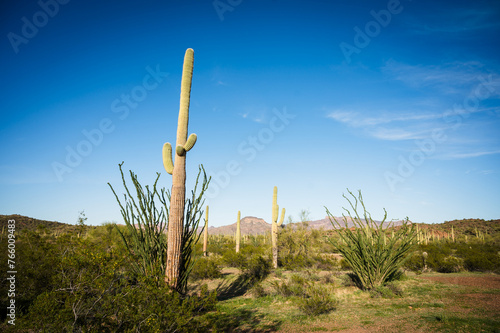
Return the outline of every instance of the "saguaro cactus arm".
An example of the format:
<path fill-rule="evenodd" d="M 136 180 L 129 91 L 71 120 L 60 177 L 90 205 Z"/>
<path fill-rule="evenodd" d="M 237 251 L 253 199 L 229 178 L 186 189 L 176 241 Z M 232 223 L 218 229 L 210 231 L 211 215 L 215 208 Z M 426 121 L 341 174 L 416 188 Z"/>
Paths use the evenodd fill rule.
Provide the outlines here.
<path fill-rule="evenodd" d="M 172 159 L 172 149 L 171 144 L 167 142 L 163 146 L 162 154 L 164 167 L 167 172 L 168 173 L 172 175 L 174 167 Z"/>
<path fill-rule="evenodd" d="M 279 222 L 278 221 L 277 225 L 280 226 L 283 224 L 285 215 L 285 208 L 282 208 L 281 216 Z"/>
<path fill-rule="evenodd" d="M 280 218 L 280 221 L 278 222 L 279 212 L 279 206 L 277 203 L 277 188 L 275 185 L 273 193 L 272 218 L 273 223 L 278 223 L 278 225 L 279 226 L 283 223 L 285 214 L 285 208 L 282 209 L 282 214 Z"/>

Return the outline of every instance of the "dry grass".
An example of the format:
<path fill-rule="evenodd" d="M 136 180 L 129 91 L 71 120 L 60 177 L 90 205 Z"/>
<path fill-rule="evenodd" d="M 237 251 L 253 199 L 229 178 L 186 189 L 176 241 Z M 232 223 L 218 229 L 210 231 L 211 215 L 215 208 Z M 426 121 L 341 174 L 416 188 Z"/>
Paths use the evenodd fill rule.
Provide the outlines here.
<path fill-rule="evenodd" d="M 267 295 L 262 297 L 253 297 L 249 291 L 240 296 L 230 297 L 219 303 L 219 310 L 225 315 L 237 314 L 241 312 L 251 314 L 253 319 L 247 318 L 234 332 L 387 332 L 491 332 L 500 331 L 499 301 L 500 289 L 494 284 L 487 288 L 480 288 L 470 284 L 473 279 L 483 281 L 496 281 L 498 275 L 484 274 L 470 274 L 466 276 L 459 274 L 429 274 L 421 276 L 412 276 L 407 280 L 394 282 L 404 296 L 380 297 L 360 290 L 353 286 L 342 286 L 343 277 L 326 272 L 301 272 L 303 276 L 308 277 L 315 284 L 323 285 L 340 302 L 334 312 L 314 317 L 305 316 L 298 308 L 296 296 L 284 297 L 273 293 L 273 281 L 289 281 L 293 272 L 281 272 L 277 274 L 271 274 L 262 284 L 264 290 Z M 444 283 L 431 280 L 443 277 L 453 281 L 469 281 L 461 284 Z M 225 281 L 235 281 L 235 271 L 226 272 Z M 212 281 L 209 286 L 215 286 L 217 281 Z M 327 275 L 330 283 L 324 282 Z"/>

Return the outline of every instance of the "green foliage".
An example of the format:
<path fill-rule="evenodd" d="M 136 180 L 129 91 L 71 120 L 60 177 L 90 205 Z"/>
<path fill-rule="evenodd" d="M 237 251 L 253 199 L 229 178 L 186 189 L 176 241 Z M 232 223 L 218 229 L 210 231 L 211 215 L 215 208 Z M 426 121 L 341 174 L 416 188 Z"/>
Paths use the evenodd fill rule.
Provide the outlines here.
<path fill-rule="evenodd" d="M 133 267 L 137 273 L 146 277 L 153 277 L 158 285 L 162 284 L 165 271 L 167 243 L 165 232 L 168 222 L 168 204 L 170 200 L 170 196 L 169 192 L 163 189 L 159 193 L 157 185 L 160 175 L 158 172 L 151 191 L 147 184 L 144 189 L 138 179 L 136 174 L 129 170 L 130 176 L 136 192 L 137 201 L 128 189 L 122 168 L 123 161 L 119 166 L 123 184 L 126 191 L 124 195 L 124 203 L 121 202 L 112 186 L 108 183 L 120 207 L 122 216 L 131 239 L 127 239 L 123 233 L 118 229 L 122 237 L 124 244 L 129 251 L 133 259 Z M 160 208 L 157 207 L 157 198 L 161 204 Z"/>
<path fill-rule="evenodd" d="M 173 291 L 163 285 L 157 286 L 153 278 L 148 278 L 138 274 L 131 267 L 130 257 L 114 226 L 108 225 L 99 227 L 85 238 L 78 238 L 71 234 L 64 234 L 57 237 L 40 232 L 28 231 L 18 234 L 16 246 L 18 257 L 17 268 L 24 273 L 16 275 L 16 284 L 21 287 L 16 291 L 16 330 L 23 331 L 64 332 L 175 332 L 208 332 L 215 324 L 215 318 L 204 315 L 210 311 L 215 311 L 216 299 L 215 292 L 209 293 L 205 286 L 198 295 L 185 296 Z M 1 281 L 1 306 L 6 307 L 7 295 L 5 282 Z"/>
<path fill-rule="evenodd" d="M 190 274 L 189 278 L 194 281 L 205 279 L 216 279 L 222 277 L 222 273 L 217 261 L 211 258 L 207 257 L 201 257 L 196 261 L 194 266 Z"/>
<path fill-rule="evenodd" d="M 229 267 L 233 267 L 237 268 L 241 270 L 245 267 L 246 263 L 246 258 L 245 254 L 241 251 L 239 252 L 235 252 L 234 249 L 227 249 L 223 252 L 222 257 L 222 261 L 225 265 Z"/>
<path fill-rule="evenodd" d="M 424 269 L 425 265 L 424 256 L 423 256 L 421 251 L 414 251 L 409 257 L 407 261 L 403 264 L 403 268 L 412 271 L 419 273 L 421 273 Z"/>
<path fill-rule="evenodd" d="M 332 294 L 324 286 L 316 284 L 309 278 L 309 279 L 299 274 L 292 274 L 289 279 L 284 281 L 274 280 L 270 282 L 275 294 L 284 297 L 293 297 L 294 302 L 298 305 L 298 308 L 308 316 L 316 316 L 322 314 L 328 313 L 334 310 L 338 304 L 338 302 Z"/>
<path fill-rule="evenodd" d="M 352 201 L 344 195 L 353 210 L 354 216 L 349 210 L 344 208 L 356 227 L 353 231 L 347 227 L 347 217 L 343 215 L 344 229 L 339 230 L 340 239 L 336 240 L 332 239 L 332 242 L 352 268 L 353 272 L 357 275 L 363 289 L 372 289 L 382 285 L 388 281 L 399 269 L 412 251 L 415 242 L 416 232 L 415 226 L 406 219 L 401 226 L 394 230 L 394 234 L 391 238 L 386 235 L 386 230 L 391 224 L 390 222 L 384 229 L 384 223 L 387 217 L 387 211 L 381 223 L 377 225 L 371 217 L 370 213 L 366 210 L 360 190 L 357 198 L 351 191 Z M 342 228 L 342 226 L 329 211 L 325 206 L 328 215 L 333 225 Z M 363 219 L 358 212 L 358 203 L 363 211 Z"/>
<path fill-rule="evenodd" d="M 256 255 L 251 258 L 246 263 L 243 270 L 244 274 L 254 282 L 262 280 L 268 276 L 271 271 L 271 263 L 260 255 Z"/>
<path fill-rule="evenodd" d="M 325 287 L 321 286 L 311 286 L 307 289 L 307 293 L 299 302 L 299 309 L 307 315 L 310 316 L 315 316 L 328 313 L 335 310 L 338 305 L 338 301 L 328 292 Z"/>
<path fill-rule="evenodd" d="M 498 254 L 500 250 L 500 246 L 493 244 L 484 244 L 480 242 L 471 243 L 455 242 L 457 243 L 447 242 L 432 242 L 426 245 L 422 244 L 418 245 L 418 251 L 415 251 L 409 261 L 405 264 L 405 268 L 417 272 L 423 269 L 423 262 L 422 253 L 425 252 L 428 254 L 426 261 L 428 269 L 438 272 L 447 273 L 459 272 L 464 270 L 478 272 L 500 272 L 500 257 Z"/>

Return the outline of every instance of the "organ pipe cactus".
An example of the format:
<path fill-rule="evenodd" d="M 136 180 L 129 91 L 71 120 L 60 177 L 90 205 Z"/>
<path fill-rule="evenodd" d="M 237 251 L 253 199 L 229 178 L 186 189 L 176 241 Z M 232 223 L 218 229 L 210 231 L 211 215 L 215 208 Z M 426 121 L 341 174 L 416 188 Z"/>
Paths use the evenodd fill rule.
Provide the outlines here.
<path fill-rule="evenodd" d="M 285 208 L 282 209 L 281 216 L 278 223 L 279 211 L 279 206 L 277 203 L 277 188 L 275 185 L 273 194 L 272 211 L 272 230 L 271 234 L 272 244 L 272 255 L 273 267 L 276 268 L 278 267 L 278 247 L 277 243 L 278 237 L 278 227 L 282 225 L 284 220 L 285 212 Z"/>
<path fill-rule="evenodd" d="M 209 207 L 207 204 L 205 214 L 205 220 L 204 235 L 203 250 L 203 254 L 204 256 L 208 256 L 207 248 L 208 240 L 208 219 L 209 211 Z"/>
<path fill-rule="evenodd" d="M 180 106 L 178 120 L 175 154 L 174 162 L 172 159 L 172 147 L 170 143 L 165 143 L 163 147 L 163 163 L 166 171 L 173 176 L 172 184 L 169 217 L 167 255 L 166 264 L 165 281 L 172 289 L 178 289 L 180 271 L 182 264 L 182 256 L 181 252 L 184 221 L 185 197 L 186 165 L 186 153 L 193 148 L 197 138 L 195 134 L 191 134 L 188 139 L 188 127 L 190 96 L 194 57 L 194 51 L 191 49 L 187 49 L 185 54 L 183 68 L 181 85 Z"/>
<path fill-rule="evenodd" d="M 235 252 L 238 253 L 240 249 L 241 235 L 240 219 L 241 213 L 240 215 L 240 211 L 238 211 L 237 220 L 236 240 L 236 247 Z"/>

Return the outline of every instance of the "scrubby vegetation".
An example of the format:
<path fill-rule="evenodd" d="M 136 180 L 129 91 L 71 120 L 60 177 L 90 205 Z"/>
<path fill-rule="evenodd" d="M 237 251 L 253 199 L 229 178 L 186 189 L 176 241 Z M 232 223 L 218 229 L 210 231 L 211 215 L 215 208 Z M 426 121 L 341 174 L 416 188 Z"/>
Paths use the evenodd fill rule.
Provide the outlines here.
<path fill-rule="evenodd" d="M 306 220 L 302 225 L 293 229 L 286 227 L 279 229 L 279 269 L 272 269 L 271 235 L 243 236 L 239 253 L 235 253 L 235 238 L 228 236 L 210 236 L 208 242 L 209 256 L 204 258 L 201 241 L 193 246 L 194 266 L 189 278 L 188 289 L 185 295 L 178 294 L 139 273 L 135 266 L 139 257 L 131 256 L 120 234 L 130 242 L 133 236 L 128 228 L 108 223 L 97 227 L 86 227 L 79 238 L 77 226 L 70 226 L 66 229 L 34 228 L 18 231 L 16 246 L 17 261 L 16 326 L 7 325 L 5 315 L 0 330 L 27 332 L 31 330 L 66 332 L 93 331 L 114 332 L 168 332 L 269 331 L 286 330 L 289 325 L 307 325 L 309 318 L 323 318 L 327 321 L 343 322 L 343 316 L 354 308 L 370 313 L 365 307 L 368 298 L 375 308 L 387 306 L 379 302 L 393 302 L 394 306 L 421 307 L 425 304 L 442 304 L 437 307 L 425 307 L 431 312 L 423 320 L 428 326 L 457 324 L 454 314 L 445 314 L 444 295 L 452 295 L 451 288 L 431 289 L 436 298 L 429 298 L 429 285 L 414 278 L 415 273 L 428 276 L 429 272 L 453 274 L 500 272 L 499 234 L 494 231 L 499 222 L 487 222 L 488 228 L 456 221 L 454 225 L 455 241 L 451 237 L 420 239 L 403 268 L 406 272 L 370 291 L 362 291 L 356 275 L 330 242 L 340 240 L 337 232 L 308 229 Z M 480 319 L 466 324 L 478 329 L 495 327 L 499 322 L 485 317 L 487 312 Z M 0 286 L 0 306 L 7 307 L 7 282 L 3 279 Z M 438 232 L 448 225 L 419 225 L 419 231 Z M 5 273 L 6 251 L 0 251 L 1 268 Z M 435 320 L 439 316 L 447 316 L 448 323 Z M 475 234 L 475 227 L 484 234 L 484 238 Z M 390 227 L 386 232 L 389 239 L 393 233 Z M 453 288 L 453 298 L 461 291 Z M 2 232 L 0 239 L 5 240 L 6 234 Z M 369 325 L 371 319 L 362 319 Z"/>

